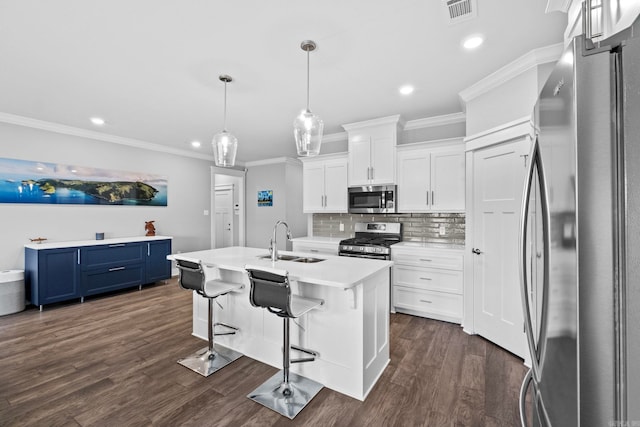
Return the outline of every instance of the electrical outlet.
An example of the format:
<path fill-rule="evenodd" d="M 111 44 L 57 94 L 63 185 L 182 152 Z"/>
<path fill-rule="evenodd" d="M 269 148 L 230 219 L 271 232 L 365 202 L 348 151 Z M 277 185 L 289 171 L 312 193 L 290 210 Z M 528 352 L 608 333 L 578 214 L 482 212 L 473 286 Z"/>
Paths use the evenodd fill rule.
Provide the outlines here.
<path fill-rule="evenodd" d="M 339 225 L 339 231 L 342 231 L 340 232 L 344 231 L 344 223 L 340 222 Z"/>
<path fill-rule="evenodd" d="M 208 216 L 209 214 L 209 210 L 204 210 L 203 214 L 204 216 Z"/>
<path fill-rule="evenodd" d="M 441 236 L 445 235 L 446 231 L 445 226 L 444 224 L 440 224 L 439 229 L 439 235 Z"/>

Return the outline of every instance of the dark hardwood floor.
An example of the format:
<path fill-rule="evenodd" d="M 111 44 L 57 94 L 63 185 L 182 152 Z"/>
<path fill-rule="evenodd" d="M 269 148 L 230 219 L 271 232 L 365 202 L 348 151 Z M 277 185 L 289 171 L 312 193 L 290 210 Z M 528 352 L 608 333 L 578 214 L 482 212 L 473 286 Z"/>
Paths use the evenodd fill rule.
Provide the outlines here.
<path fill-rule="evenodd" d="M 519 387 L 526 370 L 520 359 L 479 337 L 466 335 L 458 325 L 400 314 L 391 315 L 391 362 L 364 403 L 325 388 L 293 421 L 247 399 L 246 395 L 278 370 L 244 356 L 207 379 L 175 363 L 179 359 L 207 344 L 191 335 L 191 293 L 180 289 L 174 278 L 168 282 L 88 300 L 48 306 L 41 313 L 32 306 L 23 312 L 0 317 L 0 426 L 135 426 L 139 425 L 180 426 L 517 426 L 519 422 L 517 404 Z"/>

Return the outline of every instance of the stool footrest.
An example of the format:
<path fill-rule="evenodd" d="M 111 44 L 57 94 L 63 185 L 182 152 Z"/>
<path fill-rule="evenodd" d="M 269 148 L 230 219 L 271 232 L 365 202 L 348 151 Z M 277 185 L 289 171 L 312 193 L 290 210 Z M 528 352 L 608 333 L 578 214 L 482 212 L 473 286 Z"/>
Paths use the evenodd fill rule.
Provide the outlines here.
<path fill-rule="evenodd" d="M 301 352 L 312 355 L 312 356 L 317 357 L 319 356 L 319 353 L 313 350 L 308 349 L 294 345 L 292 345 L 290 346 L 292 350 L 300 351 Z"/>
<path fill-rule="evenodd" d="M 232 331 L 217 332 L 217 331 L 213 334 L 216 336 L 232 335 L 237 334 L 235 333 L 240 329 L 234 326 L 219 322 L 215 322 L 213 326 L 214 328 L 217 326 L 221 326 L 225 328 L 229 329 Z"/>

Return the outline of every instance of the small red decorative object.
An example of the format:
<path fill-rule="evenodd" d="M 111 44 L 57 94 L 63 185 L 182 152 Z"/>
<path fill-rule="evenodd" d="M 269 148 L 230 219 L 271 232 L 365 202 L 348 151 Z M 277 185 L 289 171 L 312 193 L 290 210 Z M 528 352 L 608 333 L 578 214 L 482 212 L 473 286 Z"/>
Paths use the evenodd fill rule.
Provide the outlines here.
<path fill-rule="evenodd" d="M 145 224 L 146 236 L 155 236 L 155 227 L 153 223 L 156 221 L 146 221 Z"/>

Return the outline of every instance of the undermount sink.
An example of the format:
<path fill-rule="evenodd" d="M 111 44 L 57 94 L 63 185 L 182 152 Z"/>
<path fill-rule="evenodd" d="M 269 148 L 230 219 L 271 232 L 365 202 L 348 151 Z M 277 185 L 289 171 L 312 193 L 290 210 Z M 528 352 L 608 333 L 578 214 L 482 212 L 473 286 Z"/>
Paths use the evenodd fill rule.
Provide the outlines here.
<path fill-rule="evenodd" d="M 326 259 L 308 257 L 304 257 L 289 255 L 278 255 L 277 260 L 297 262 L 304 263 L 315 263 L 320 262 Z M 270 259 L 272 255 L 264 255 L 258 257 L 261 259 Z"/>
<path fill-rule="evenodd" d="M 283 260 L 287 261 L 294 260 L 300 257 L 296 256 L 288 255 L 278 255 L 277 258 L 279 260 Z M 271 255 L 262 255 L 264 256 L 259 256 L 259 258 L 264 259 L 270 259 L 271 257 Z"/>
<path fill-rule="evenodd" d="M 316 258 L 302 257 L 301 258 L 297 258 L 292 260 L 293 262 L 310 263 L 315 263 L 320 262 L 326 260 L 324 259 Z"/>

